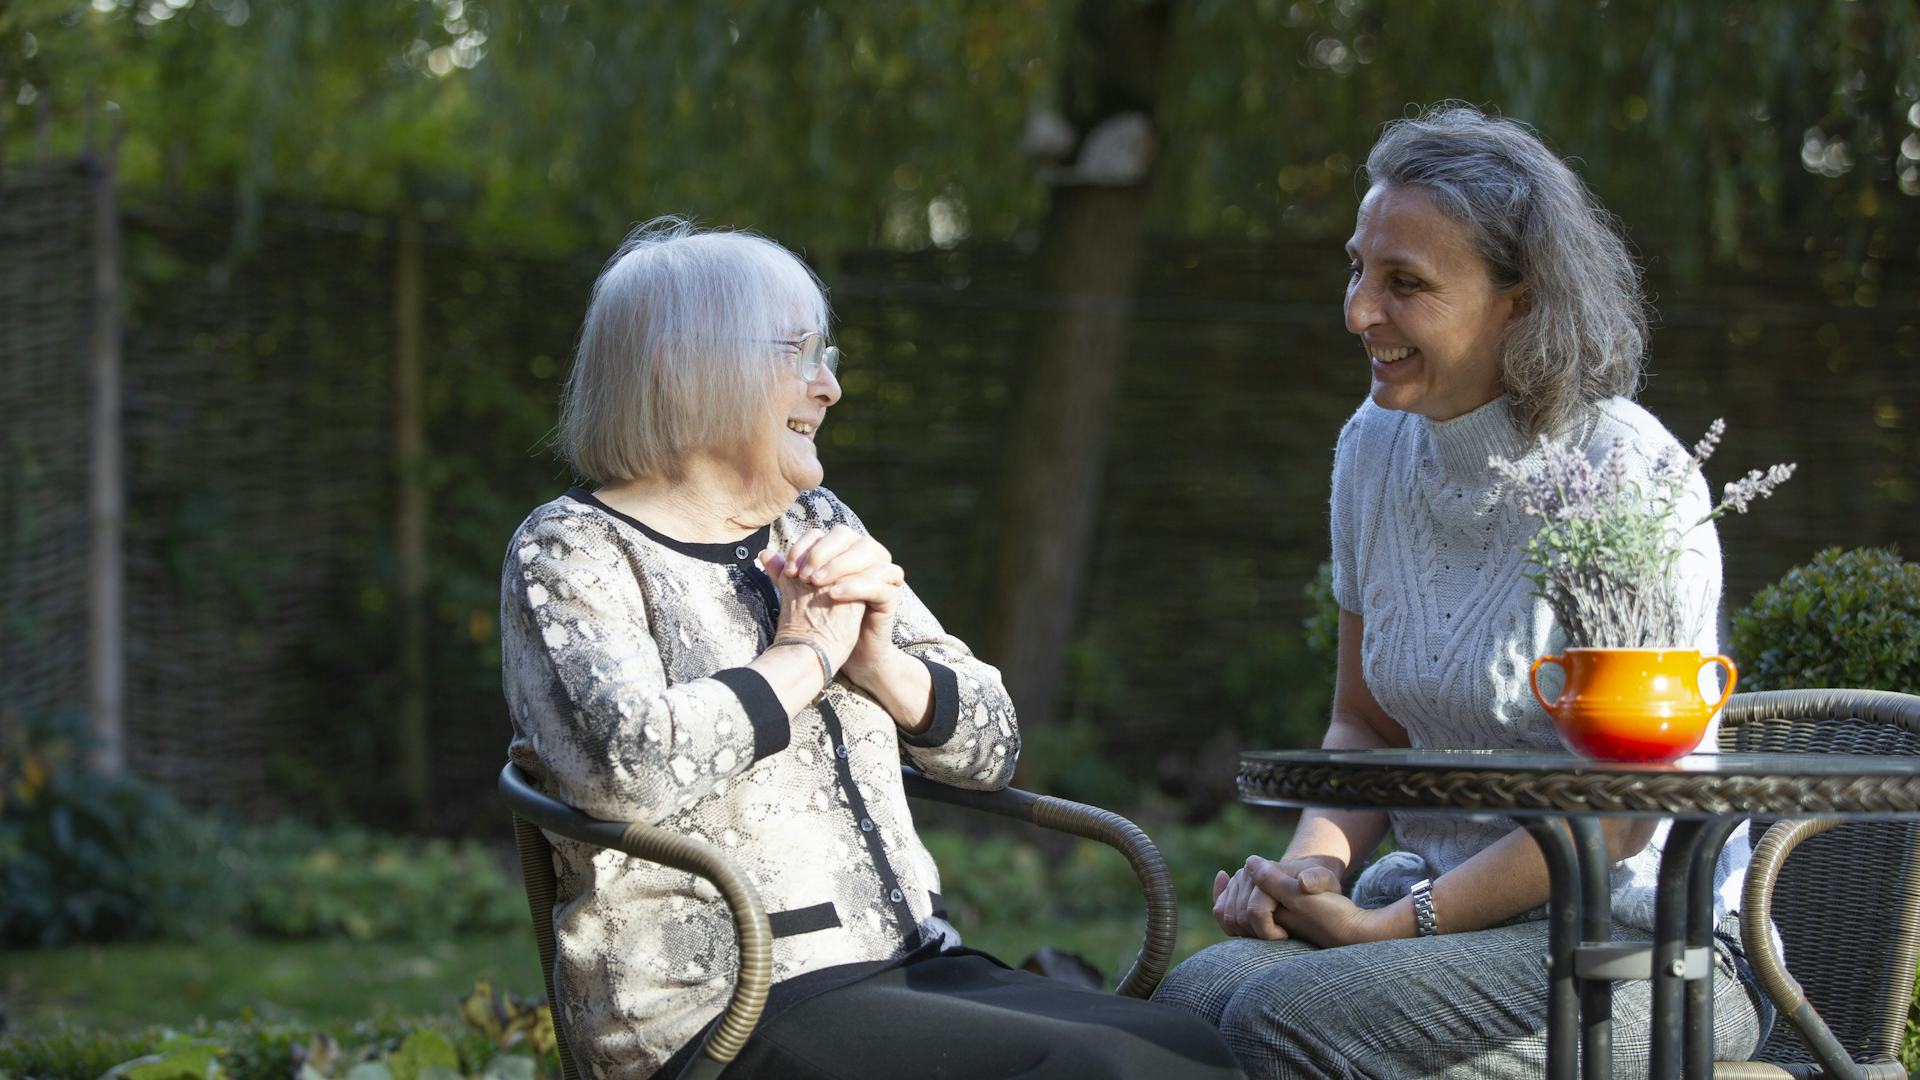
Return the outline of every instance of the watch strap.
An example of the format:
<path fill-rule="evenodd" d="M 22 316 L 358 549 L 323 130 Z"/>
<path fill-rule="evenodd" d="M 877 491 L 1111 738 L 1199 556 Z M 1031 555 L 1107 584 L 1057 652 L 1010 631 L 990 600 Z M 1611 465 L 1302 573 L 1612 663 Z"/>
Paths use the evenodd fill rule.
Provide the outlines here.
<path fill-rule="evenodd" d="M 1437 935 L 1437 921 L 1431 891 L 1432 880 L 1423 878 L 1412 885 L 1410 892 L 1415 918 L 1417 934 L 1423 937 Z"/>

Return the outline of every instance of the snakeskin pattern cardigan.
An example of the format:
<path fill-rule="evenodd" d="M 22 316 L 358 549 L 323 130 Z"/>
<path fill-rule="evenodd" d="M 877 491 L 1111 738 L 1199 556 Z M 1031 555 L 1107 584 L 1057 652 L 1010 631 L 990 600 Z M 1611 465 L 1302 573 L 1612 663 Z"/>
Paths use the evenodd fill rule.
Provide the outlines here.
<path fill-rule="evenodd" d="M 510 542 L 503 570 L 501 631 L 504 685 L 513 727 L 509 755 L 549 794 L 597 818 L 650 823 L 713 843 L 758 888 L 772 918 L 776 981 L 835 965 L 892 960 L 939 936 L 958 943 L 940 908 L 938 871 L 914 831 L 898 770 L 902 758 L 944 783 L 983 790 L 1007 785 L 1020 745 L 1013 711 L 997 670 L 977 659 L 904 587 L 894 640 L 932 673 L 934 716 L 926 732 L 908 736 L 874 700 L 841 679 L 790 721 L 765 679 L 745 665 L 771 644 L 779 599 L 754 559 L 768 545 L 782 549 L 804 530 L 843 524 L 864 531 L 854 514 L 824 487 L 804 494 L 779 519 L 737 544 L 693 544 L 670 539 L 576 489 L 532 512 Z M 722 1010 L 737 966 L 733 923 L 716 890 L 692 875 L 550 835 L 556 851 L 556 984 L 560 1015 L 583 1073 L 604 1080 L 648 1076 Z"/>

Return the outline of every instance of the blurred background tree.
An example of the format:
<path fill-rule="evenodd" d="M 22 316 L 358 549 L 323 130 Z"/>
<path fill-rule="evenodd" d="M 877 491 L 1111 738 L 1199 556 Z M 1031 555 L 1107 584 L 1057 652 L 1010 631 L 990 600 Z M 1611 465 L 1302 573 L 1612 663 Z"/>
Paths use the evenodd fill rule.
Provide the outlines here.
<path fill-rule="evenodd" d="M 1313 361 L 1337 348 L 1338 247 L 1360 193 L 1354 173 L 1380 123 L 1445 97 L 1479 102 L 1536 125 L 1626 220 L 1657 285 L 1677 290 L 1650 391 L 1676 430 L 1701 426 L 1738 389 L 1761 424 L 1795 414 L 1781 369 L 1841 380 L 1871 501 L 1848 544 L 1890 538 L 1913 519 L 1911 397 L 1892 372 L 1916 353 L 1911 287 L 1920 189 L 1920 11 L 1899 1 L 1410 5 L 1374 0 L 1021 0 L 1008 4 L 817 5 L 768 0 L 629 6 L 530 0 L 16 0 L 0 13 L 0 147 L 8 164 L 76 152 L 121 127 L 118 170 L 130 222 L 128 350 L 204 354 L 228 404 L 184 406 L 166 430 L 233 428 L 273 378 L 316 441 L 377 427 L 304 484 L 358 483 L 412 509 L 347 516 L 313 558 L 350 548 L 321 608 L 295 609 L 281 583 L 312 559 L 268 544 L 222 541 L 249 504 L 185 456 L 136 456 L 132 543 L 161 550 L 179 603 L 231 593 L 244 649 L 272 624 L 308 620 L 303 694 L 337 716 L 357 769 L 381 777 L 397 754 L 416 821 L 430 796 L 420 762 L 496 711 L 491 574 L 512 521 L 566 479 L 538 447 L 592 269 L 633 222 L 663 211 L 764 231 L 803 252 L 836 291 L 846 341 L 863 361 L 827 447 L 835 482 L 884 527 L 948 622 L 1004 666 L 1035 731 L 1070 716 L 1111 752 L 1160 759 L 1158 782 L 1204 804 L 1221 797 L 1219 759 L 1249 738 L 1295 738 L 1323 687 L 1293 688 L 1324 666 L 1299 638 L 1300 588 L 1323 556 L 1324 450 L 1361 384 Z M 294 745 L 270 744 L 279 784 L 343 813 L 350 799 Z M 1815 547 L 1795 534 L 1755 563 L 1730 564 L 1730 592 L 1751 588 Z M 167 390 L 135 375 L 136 415 L 161 429 Z M 385 400 L 409 362 L 423 365 L 412 405 Z M 934 535 L 949 521 L 989 523 L 962 545 Z M 1156 753 L 1170 732 L 1195 755 L 1177 769 Z M 1242 392 L 1272 378 L 1279 358 L 1295 395 Z M 888 453 L 916 437 L 939 444 L 911 462 Z M 317 261 L 300 280 L 273 276 L 306 251 Z M 359 811 L 393 796 L 369 780 Z M 274 234 L 275 206 L 305 224 Z"/>

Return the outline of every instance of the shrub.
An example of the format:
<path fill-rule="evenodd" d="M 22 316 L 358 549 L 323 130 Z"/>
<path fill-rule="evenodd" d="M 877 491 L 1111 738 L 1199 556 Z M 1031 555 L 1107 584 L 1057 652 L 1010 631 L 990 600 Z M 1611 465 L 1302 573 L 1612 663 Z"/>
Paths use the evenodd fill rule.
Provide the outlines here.
<path fill-rule="evenodd" d="M 1333 597 L 1331 564 L 1323 562 L 1302 590 L 1308 606 L 1298 632 L 1281 626 L 1257 632 L 1227 660 L 1222 674 L 1227 695 L 1244 717 L 1241 733 L 1248 744 L 1266 747 L 1308 747 L 1318 745 L 1327 729 L 1331 709 L 1337 649 L 1339 610 Z"/>
<path fill-rule="evenodd" d="M 287 821 L 235 830 L 221 861 L 246 882 L 239 920 L 249 932 L 265 936 L 296 938 L 343 938 L 356 941 L 427 941 L 520 928 L 526 921 L 525 898 L 503 872 L 493 854 L 477 842 L 387 836 L 356 828 L 324 830 L 297 822 Z"/>
<path fill-rule="evenodd" d="M 1870 688 L 1920 693 L 1920 564 L 1905 563 L 1893 549 L 1828 549 L 1759 592 L 1733 620 L 1731 646 L 1741 665 L 1741 688 L 1752 690 L 1833 687 Z"/>
<path fill-rule="evenodd" d="M 160 789 L 133 776 L 103 776 L 84 767 L 69 725 L 43 722 L 12 724 L 17 744 L 5 748 L 0 769 L 0 947 L 20 948 L 155 938 L 194 940 L 235 931 L 276 937 L 427 942 L 523 927 L 525 899 L 488 849 L 478 842 L 390 836 L 356 828 L 326 830 L 291 820 L 264 825 L 241 825 L 190 812 Z"/>
<path fill-rule="evenodd" d="M 1139 884 L 1126 860 L 1103 844 L 1077 841 L 1056 856 L 1042 850 L 1050 835 L 1033 829 L 981 838 L 943 829 L 924 829 L 921 835 L 940 870 L 944 894 L 955 921 L 965 928 L 1000 924 L 1138 917 L 1143 909 Z M 1147 829 L 1166 860 L 1180 901 L 1189 908 L 1211 906 L 1211 883 L 1216 870 L 1237 868 L 1251 852 L 1278 856 L 1289 836 L 1251 808 L 1231 803 L 1214 820 L 1201 825 L 1157 824 Z"/>
<path fill-rule="evenodd" d="M 182 913 L 203 910 L 208 900 L 205 864 L 183 853 L 205 850 L 210 826 L 190 815 L 160 789 L 133 778 L 104 776 L 84 767 L 70 722 L 36 716 L 10 724 L 15 741 L 1 757 L 9 762 L 0 778 L 0 947 L 47 947 L 76 942 L 147 938 L 180 928 Z"/>

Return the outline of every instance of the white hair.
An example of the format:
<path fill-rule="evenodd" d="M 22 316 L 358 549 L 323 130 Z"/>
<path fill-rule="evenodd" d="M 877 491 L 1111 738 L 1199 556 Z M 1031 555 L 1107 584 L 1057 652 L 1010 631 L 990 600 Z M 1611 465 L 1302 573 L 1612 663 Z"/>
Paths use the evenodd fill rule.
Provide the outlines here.
<path fill-rule="evenodd" d="M 773 343 L 811 330 L 828 331 L 828 307 L 821 282 L 796 255 L 769 239 L 748 232 L 701 230 L 685 219 L 668 216 L 638 226 L 611 257 L 595 283 L 562 400 L 557 440 L 564 456 L 581 476 L 601 484 L 675 473 L 687 452 L 752 439 L 754 427 L 769 409 L 777 382 Z"/>
<path fill-rule="evenodd" d="M 1527 301 L 1502 338 L 1500 366 L 1504 385 L 1530 435 L 1556 431 L 1586 406 L 1615 395 L 1632 396 L 1638 389 L 1648 333 L 1648 313 L 1639 270 L 1615 222 L 1576 174 L 1525 125 L 1458 102 L 1442 102 L 1417 117 L 1388 123 L 1370 153 L 1363 171 L 1370 184 L 1412 187 L 1426 191 L 1443 214 L 1468 226 L 1494 284 L 1501 289 L 1524 286 Z"/>

